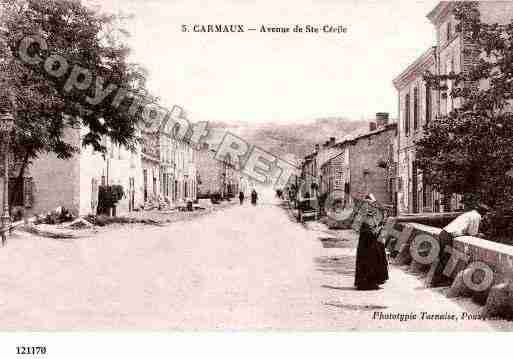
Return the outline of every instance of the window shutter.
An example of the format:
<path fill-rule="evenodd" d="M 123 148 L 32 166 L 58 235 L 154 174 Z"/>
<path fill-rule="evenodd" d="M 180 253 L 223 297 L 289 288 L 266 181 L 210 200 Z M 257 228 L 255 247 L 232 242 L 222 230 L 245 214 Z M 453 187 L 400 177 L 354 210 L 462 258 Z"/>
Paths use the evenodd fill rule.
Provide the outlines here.
<path fill-rule="evenodd" d="M 33 204 L 33 181 L 32 177 L 25 177 L 24 180 L 23 192 L 24 194 L 24 207 L 27 208 L 32 208 Z"/>

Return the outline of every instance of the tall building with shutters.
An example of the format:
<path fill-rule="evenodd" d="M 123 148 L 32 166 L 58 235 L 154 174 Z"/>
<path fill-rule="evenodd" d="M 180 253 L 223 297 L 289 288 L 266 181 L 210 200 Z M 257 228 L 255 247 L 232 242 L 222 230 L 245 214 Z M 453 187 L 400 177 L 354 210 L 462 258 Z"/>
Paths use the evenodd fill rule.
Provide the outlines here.
<path fill-rule="evenodd" d="M 436 35 L 436 42 L 433 47 L 428 49 L 399 75 L 393 81 L 398 97 L 398 110 L 399 114 L 397 151 L 398 167 L 398 180 L 397 184 L 398 200 L 398 208 L 400 213 L 440 212 L 458 210 L 462 208 L 460 196 L 436 193 L 423 179 L 422 174 L 417 168 L 415 158 L 416 152 L 415 141 L 423 136 L 422 130 L 425 124 L 449 113 L 460 106 L 460 99 L 453 99 L 449 94 L 453 87 L 452 80 L 447 80 L 447 90 L 441 91 L 428 88 L 423 80 L 423 76 L 426 71 L 438 75 L 466 72 L 476 63 L 480 54 L 476 50 L 475 46 L 464 35 L 457 31 L 458 25 L 453 13 L 455 2 L 441 1 L 427 16 L 428 20 L 433 24 Z M 480 20 L 485 23 L 506 23 L 513 19 L 513 1 L 483 1 L 478 3 Z M 468 86 L 480 86 L 480 84 L 464 84 Z"/>
<path fill-rule="evenodd" d="M 416 152 L 415 141 L 423 137 L 423 127 L 436 117 L 439 98 L 435 92 L 429 88 L 423 80 L 423 76 L 426 71 L 437 73 L 437 49 L 433 47 L 427 50 L 413 63 L 395 79 L 393 83 L 398 93 L 398 107 L 399 115 L 397 140 L 398 144 L 398 180 L 396 185 L 398 194 L 397 203 L 399 213 L 413 213 L 439 211 L 441 199 L 440 195 L 433 192 L 428 184 L 424 182 L 423 178 L 417 169 L 415 156 Z"/>
<path fill-rule="evenodd" d="M 140 133 L 143 140 L 134 152 L 115 144 L 107 138 L 102 139 L 107 151 L 105 155 L 94 151 L 90 146 L 81 147 L 81 138 L 87 133 L 86 129 L 68 128 L 64 133 L 66 141 L 80 150 L 70 159 L 64 160 L 51 153 L 42 155 L 31 163 L 25 173 L 23 192 L 23 198 L 13 196 L 15 207 L 24 208 L 30 214 L 44 214 L 60 206 L 67 208 L 77 215 L 86 215 L 94 212 L 93 204 L 98 203 L 98 188 L 103 185 L 122 185 L 124 195 L 116 207 L 116 214 L 120 215 L 143 208 L 147 203 L 167 202 L 170 207 L 188 200 L 195 200 L 197 191 L 196 156 L 197 151 L 184 141 L 169 138 L 161 133 Z M 12 169 L 10 176 L 13 182 L 18 171 Z"/>

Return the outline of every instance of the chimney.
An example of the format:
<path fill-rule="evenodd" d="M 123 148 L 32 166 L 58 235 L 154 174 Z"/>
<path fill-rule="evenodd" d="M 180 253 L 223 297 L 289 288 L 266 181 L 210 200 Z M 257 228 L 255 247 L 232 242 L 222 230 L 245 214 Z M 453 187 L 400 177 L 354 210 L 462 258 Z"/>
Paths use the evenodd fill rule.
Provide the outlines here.
<path fill-rule="evenodd" d="M 379 112 L 377 113 L 376 114 L 376 120 L 377 128 L 379 129 L 384 128 L 387 124 L 388 126 L 389 117 L 389 113 L 383 112 Z"/>
<path fill-rule="evenodd" d="M 369 129 L 371 132 L 376 130 L 377 128 L 376 123 L 371 121 L 369 124 Z"/>
<path fill-rule="evenodd" d="M 331 146 L 335 145 L 336 139 L 335 137 L 330 137 L 329 144 L 329 146 Z"/>

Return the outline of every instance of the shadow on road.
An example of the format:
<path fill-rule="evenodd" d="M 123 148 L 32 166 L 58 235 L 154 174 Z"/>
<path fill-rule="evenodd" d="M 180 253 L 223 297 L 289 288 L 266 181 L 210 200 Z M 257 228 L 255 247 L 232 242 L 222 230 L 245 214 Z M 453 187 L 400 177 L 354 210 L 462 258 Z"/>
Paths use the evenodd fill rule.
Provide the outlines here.
<path fill-rule="evenodd" d="M 338 308 L 350 310 L 370 311 L 379 310 L 383 310 L 388 308 L 387 306 L 373 305 L 365 305 L 343 304 L 343 303 L 336 301 L 329 301 L 331 302 L 327 302 L 323 303 L 324 305 L 337 307 Z"/>
<path fill-rule="evenodd" d="M 353 248 L 354 246 L 353 242 L 348 239 L 343 238 L 329 237 L 318 237 L 321 242 L 324 248 Z"/>
<path fill-rule="evenodd" d="M 323 256 L 314 258 L 314 262 L 317 266 L 317 270 L 324 273 L 330 275 L 340 275 L 353 276 L 355 273 L 355 269 L 354 256 L 348 255 L 341 255 L 337 256 Z"/>
<path fill-rule="evenodd" d="M 343 287 L 337 286 L 325 285 L 321 285 L 322 288 L 329 289 L 337 290 L 350 291 L 354 291 L 357 289 L 354 287 Z"/>

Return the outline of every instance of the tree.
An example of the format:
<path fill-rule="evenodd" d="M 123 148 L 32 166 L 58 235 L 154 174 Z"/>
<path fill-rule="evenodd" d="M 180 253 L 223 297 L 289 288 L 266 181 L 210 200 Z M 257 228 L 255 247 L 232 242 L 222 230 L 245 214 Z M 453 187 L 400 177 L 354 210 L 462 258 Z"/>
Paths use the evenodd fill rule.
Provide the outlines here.
<path fill-rule="evenodd" d="M 20 189 L 26 167 L 33 160 L 45 153 L 55 153 L 59 158 L 68 159 L 80 149 L 64 139 L 65 129 L 70 128 L 84 128 L 88 131 L 82 139 L 82 146 L 90 145 L 96 150 L 104 153 L 106 149 L 102 142 L 104 136 L 110 137 L 113 142 L 133 150 L 139 140 L 137 131 L 141 113 L 130 111 L 131 98 L 127 96 L 117 107 L 111 105 L 117 91 L 112 91 L 102 102 L 92 105 L 84 101 L 88 97 L 94 97 L 96 88 L 95 83 L 83 90 L 73 88 L 68 91 L 64 90 L 64 85 L 75 65 L 89 70 L 94 80 L 102 78 L 104 89 L 108 84 L 142 96 L 149 96 L 145 86 L 146 73 L 140 66 L 128 61 L 129 50 L 124 42 L 128 34 L 120 27 L 125 18 L 109 14 L 103 14 L 82 4 L 80 0 L 0 0 L 0 24 L 4 29 L 1 40 L 0 65 L 1 98 L 10 97 L 10 104 L 15 110 L 15 129 L 11 144 L 18 163 L 18 190 Z M 29 67 L 16 55 L 20 44 L 28 36 L 41 36 L 48 46 L 47 50 L 33 45 L 29 50 L 44 59 L 57 53 L 69 63 L 67 72 L 59 78 L 48 76 L 41 66 Z"/>
<path fill-rule="evenodd" d="M 513 213 L 512 197 L 513 181 L 507 174 L 513 167 L 513 115 L 510 104 L 513 96 L 513 23 L 504 25 L 483 23 L 480 19 L 478 2 L 456 2 L 453 9 L 455 17 L 458 21 L 457 31 L 461 33 L 464 46 L 463 53 L 474 61 L 472 65 L 463 67 L 463 72 L 440 75 L 426 74 L 424 78 L 429 87 L 441 91 L 443 97 L 449 97 L 459 100 L 460 106 L 448 114 L 428 124 L 425 128 L 425 136 L 417 142 L 417 156 L 418 164 L 426 180 L 442 193 L 454 193 L 463 194 L 465 199 L 474 201 L 479 200 L 493 207 L 495 213 Z M 452 82 L 452 88 L 449 92 L 448 82 Z"/>

